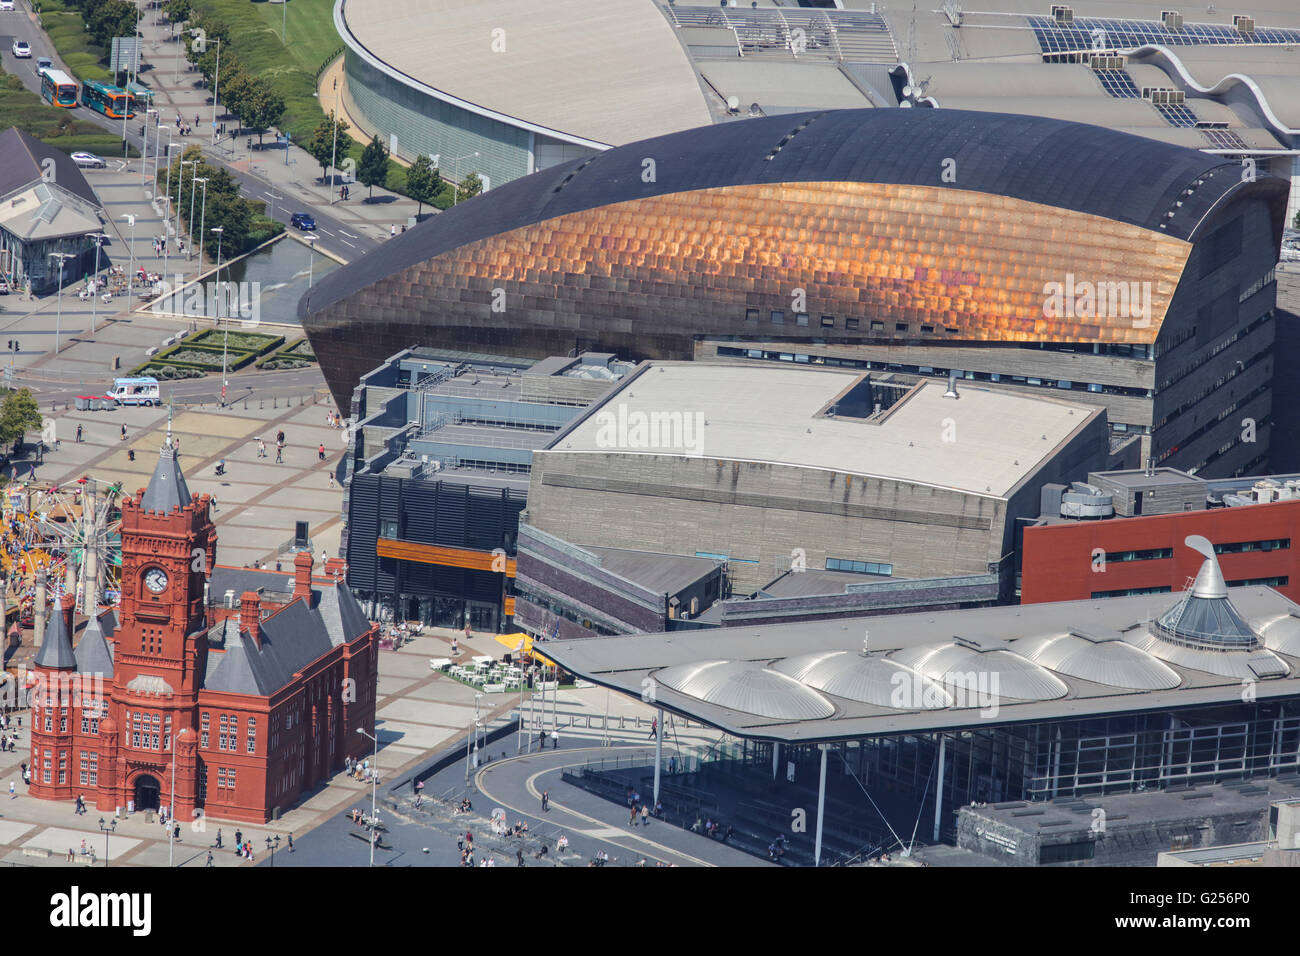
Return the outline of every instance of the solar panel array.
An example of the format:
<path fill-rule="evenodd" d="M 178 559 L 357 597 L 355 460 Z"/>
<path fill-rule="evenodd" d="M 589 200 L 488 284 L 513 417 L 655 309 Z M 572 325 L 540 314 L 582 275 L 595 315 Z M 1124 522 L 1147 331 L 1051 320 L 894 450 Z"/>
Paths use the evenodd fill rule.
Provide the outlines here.
<path fill-rule="evenodd" d="M 1117 98 L 1141 98 L 1141 93 L 1129 74 L 1124 69 L 1106 69 L 1094 71 L 1106 92 L 1111 96 Z"/>
<path fill-rule="evenodd" d="M 1027 18 L 1044 54 L 1089 51 L 1096 49 L 1132 49 L 1148 44 L 1175 46 L 1260 44 L 1277 45 L 1300 43 L 1300 30 L 1288 28 L 1258 28 L 1251 34 L 1242 34 L 1235 27 L 1219 24 L 1186 24 L 1179 30 L 1169 30 L 1159 21 L 1106 18 L 1077 18 L 1070 24 L 1059 24 L 1051 17 L 1030 14 Z"/>
<path fill-rule="evenodd" d="M 1171 126 L 1185 128 L 1192 128 L 1196 126 L 1199 120 L 1192 110 L 1185 105 L 1177 104 L 1153 104 Z"/>
<path fill-rule="evenodd" d="M 1248 150 L 1252 148 L 1240 136 L 1237 132 L 1229 129 L 1201 129 L 1202 136 L 1210 143 L 1213 148 Z"/>

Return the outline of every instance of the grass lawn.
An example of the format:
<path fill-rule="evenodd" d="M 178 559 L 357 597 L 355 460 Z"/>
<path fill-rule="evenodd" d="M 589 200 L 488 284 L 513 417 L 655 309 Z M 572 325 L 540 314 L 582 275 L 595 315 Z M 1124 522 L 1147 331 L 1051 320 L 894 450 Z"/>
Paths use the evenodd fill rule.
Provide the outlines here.
<path fill-rule="evenodd" d="M 101 58 L 106 59 L 106 51 L 91 42 L 91 38 L 85 27 L 81 14 L 57 0 L 38 0 L 41 23 L 60 56 L 71 72 L 79 81 L 96 80 L 113 83 L 113 76 L 101 62 Z"/>

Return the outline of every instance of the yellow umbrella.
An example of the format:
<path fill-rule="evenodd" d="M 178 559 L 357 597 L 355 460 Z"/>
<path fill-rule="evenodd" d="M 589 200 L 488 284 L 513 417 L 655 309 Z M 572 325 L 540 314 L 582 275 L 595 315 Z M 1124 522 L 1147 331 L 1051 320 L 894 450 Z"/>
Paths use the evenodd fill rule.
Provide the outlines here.
<path fill-rule="evenodd" d="M 555 666 L 555 662 L 540 653 L 535 651 L 533 647 L 533 637 L 523 632 L 518 632 L 512 634 L 496 635 L 495 640 L 512 651 L 520 650 L 548 666 Z"/>

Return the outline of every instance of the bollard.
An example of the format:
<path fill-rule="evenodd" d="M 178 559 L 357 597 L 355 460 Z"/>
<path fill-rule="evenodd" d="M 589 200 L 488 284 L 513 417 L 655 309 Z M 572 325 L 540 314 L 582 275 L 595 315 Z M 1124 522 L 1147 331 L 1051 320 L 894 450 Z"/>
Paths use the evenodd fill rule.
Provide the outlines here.
<path fill-rule="evenodd" d="M 278 408 L 278 397 L 273 397 L 273 408 Z"/>

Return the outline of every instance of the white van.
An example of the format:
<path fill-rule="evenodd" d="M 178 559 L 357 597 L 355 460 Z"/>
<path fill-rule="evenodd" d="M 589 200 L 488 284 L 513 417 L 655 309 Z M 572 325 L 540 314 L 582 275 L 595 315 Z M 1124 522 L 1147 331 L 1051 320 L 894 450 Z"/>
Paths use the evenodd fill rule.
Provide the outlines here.
<path fill-rule="evenodd" d="M 148 407 L 157 404 L 161 404 L 159 384 L 157 379 L 152 377 L 117 378 L 109 395 L 120 405 L 142 405 Z"/>

